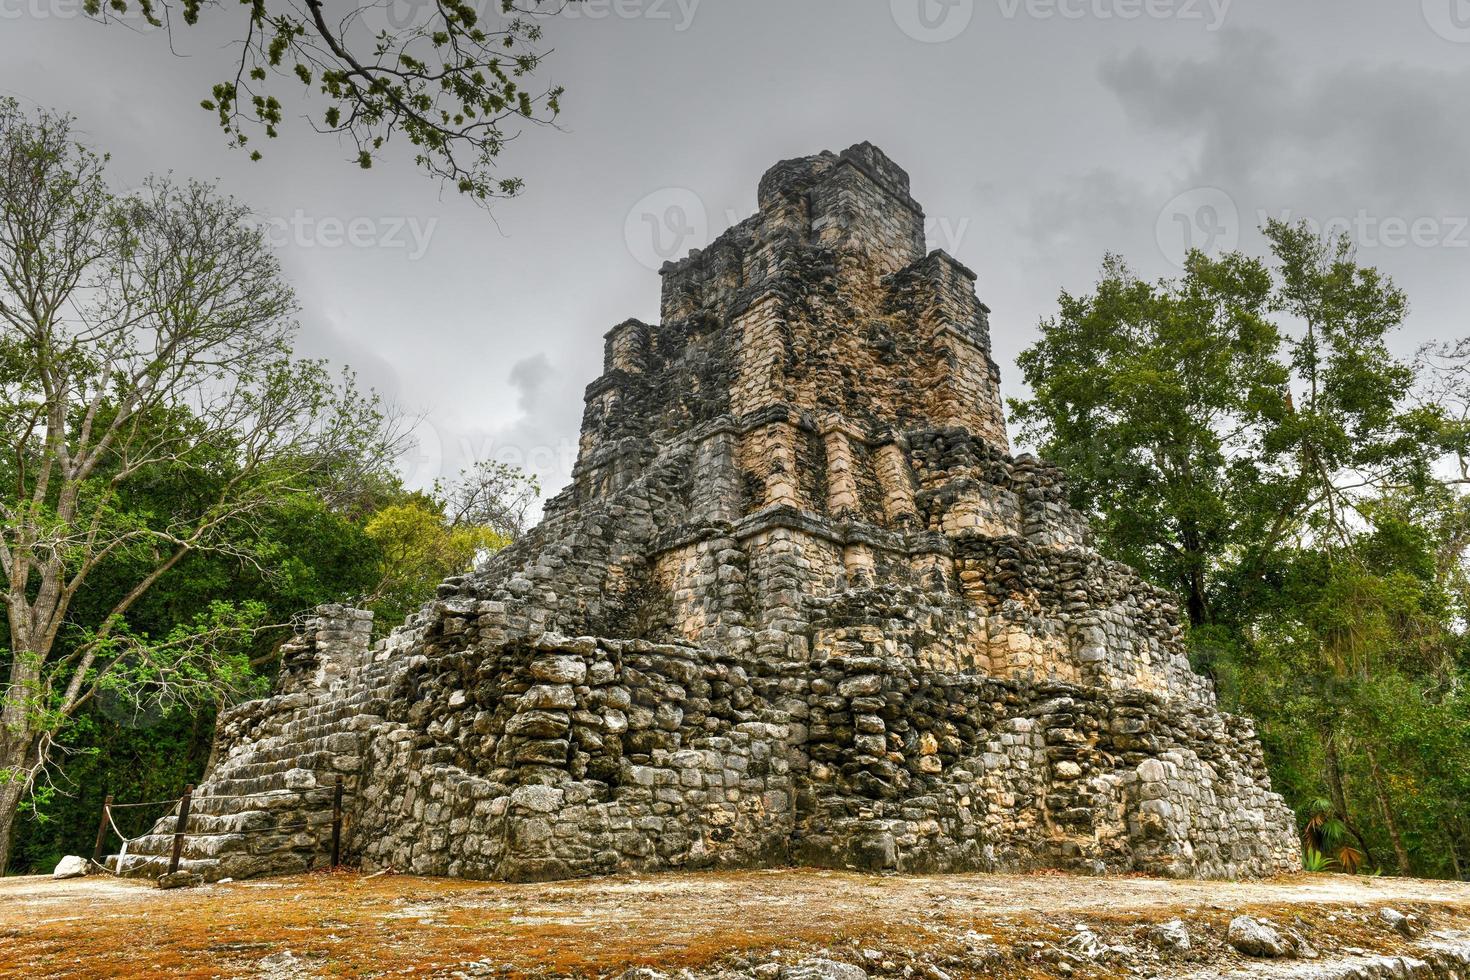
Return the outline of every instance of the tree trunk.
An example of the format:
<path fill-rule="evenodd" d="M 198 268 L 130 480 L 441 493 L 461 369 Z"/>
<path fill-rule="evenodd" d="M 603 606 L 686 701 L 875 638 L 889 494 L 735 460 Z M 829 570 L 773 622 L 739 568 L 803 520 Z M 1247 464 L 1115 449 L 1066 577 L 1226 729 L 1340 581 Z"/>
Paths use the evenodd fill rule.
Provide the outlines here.
<path fill-rule="evenodd" d="M 1203 570 L 1199 568 L 1191 568 L 1189 575 L 1189 587 L 1186 605 L 1187 615 L 1191 626 L 1201 626 L 1210 622 L 1211 616 L 1209 605 L 1207 581 Z"/>
<path fill-rule="evenodd" d="M 1465 856 L 1470 856 L 1470 828 L 1463 817 L 1455 819 L 1455 831 L 1450 841 L 1450 850 L 1456 878 L 1463 881 L 1470 881 L 1470 861 L 1466 860 Z"/>
<path fill-rule="evenodd" d="M 1402 838 L 1375 754 L 1371 747 L 1365 745 L 1365 751 L 1369 762 L 1371 779 L 1384 822 L 1394 849 L 1399 872 L 1403 876 L 1409 876 L 1411 872 L 1410 859 Z"/>
<path fill-rule="evenodd" d="M 10 857 L 16 812 L 30 784 L 33 753 L 38 743 L 33 726 L 36 703 L 40 696 L 40 658 L 14 655 L 10 667 L 8 685 L 0 696 L 0 876 L 7 870 Z M 33 647 L 12 623 L 11 636 L 12 650 L 27 650 Z"/>
<path fill-rule="evenodd" d="M 1208 585 L 1205 571 L 1207 558 L 1204 554 L 1199 534 L 1192 522 L 1187 522 L 1182 534 L 1183 549 L 1188 565 L 1186 571 L 1186 614 L 1191 626 L 1202 626 L 1211 621 L 1208 594 Z"/>
<path fill-rule="evenodd" d="M 1371 865 L 1377 865 L 1369 845 L 1361 831 L 1350 815 L 1342 778 L 1340 759 L 1336 742 L 1336 736 L 1329 725 L 1324 725 L 1322 733 L 1324 752 L 1324 775 L 1333 809 L 1338 817 L 1357 841 L 1365 860 Z"/>
<path fill-rule="evenodd" d="M 0 876 L 5 873 L 9 866 L 16 812 L 25 790 L 23 783 L 16 781 L 0 783 Z"/>
<path fill-rule="evenodd" d="M 7 872 L 12 852 L 18 809 L 32 788 L 44 743 L 43 732 L 34 727 L 34 719 L 29 713 L 34 708 L 26 700 L 12 697 L 1 705 L 0 719 L 0 876 Z M 20 672 L 13 670 L 11 675 L 14 679 Z"/>

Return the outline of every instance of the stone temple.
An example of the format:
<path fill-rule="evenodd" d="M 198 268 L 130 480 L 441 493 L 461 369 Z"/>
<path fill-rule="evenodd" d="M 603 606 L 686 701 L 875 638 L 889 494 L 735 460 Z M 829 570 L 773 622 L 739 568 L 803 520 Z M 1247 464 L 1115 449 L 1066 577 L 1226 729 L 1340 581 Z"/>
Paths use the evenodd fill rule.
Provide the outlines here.
<path fill-rule="evenodd" d="M 287 649 L 276 695 L 223 712 L 213 758 L 190 820 L 184 867 L 212 878 L 301 870 L 327 861 L 332 781 L 346 777 L 346 856 L 364 868 L 516 881 L 633 870 L 803 865 L 915 872 L 1051 867 L 1098 873 L 1138 871 L 1174 876 L 1255 876 L 1299 869 L 1292 814 L 1271 788 L 1251 722 L 1219 712 L 1210 682 L 1190 671 L 1173 598 L 1098 554 L 1054 467 L 1009 450 L 987 307 L 976 298 L 974 273 L 943 251 L 925 252 L 924 215 L 901 168 L 868 143 L 776 164 L 759 182 L 759 212 L 662 272 L 661 323 L 624 322 L 605 334 L 605 373 L 589 386 L 573 483 L 548 503 L 542 523 L 474 574 L 443 583 L 436 599 L 374 646 L 369 613 L 326 606 Z M 172 816 L 114 860 L 123 872 L 157 873 L 171 846 Z"/>

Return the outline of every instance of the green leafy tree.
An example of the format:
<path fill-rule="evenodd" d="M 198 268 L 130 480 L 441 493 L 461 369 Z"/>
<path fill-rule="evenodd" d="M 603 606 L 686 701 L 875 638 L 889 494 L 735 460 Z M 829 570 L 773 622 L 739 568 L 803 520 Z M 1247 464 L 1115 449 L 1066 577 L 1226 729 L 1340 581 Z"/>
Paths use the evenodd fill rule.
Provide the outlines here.
<path fill-rule="evenodd" d="M 1075 504 L 1096 517 L 1104 549 L 1182 595 L 1191 625 L 1208 625 L 1236 615 L 1219 607 L 1248 601 L 1268 574 L 1271 556 L 1295 535 L 1310 534 L 1326 548 L 1346 534 L 1356 500 L 1389 487 L 1423 484 L 1438 452 L 1439 414 L 1404 402 L 1414 371 L 1390 353 L 1386 337 L 1401 324 L 1407 306 L 1402 293 L 1375 270 L 1357 265 L 1348 239 L 1320 241 L 1305 228 L 1273 222 L 1266 227 L 1275 263 L 1235 254 L 1215 259 L 1194 252 L 1182 280 L 1148 283 L 1134 277 L 1120 258 L 1109 256 L 1094 295 L 1061 295 L 1059 316 L 1042 324 L 1042 339 L 1017 358 L 1034 397 L 1010 403 L 1023 437 L 1068 472 Z"/>
<path fill-rule="evenodd" d="M 1392 355 L 1388 340 L 1407 315 L 1406 297 L 1378 271 L 1359 264 L 1346 237 L 1320 239 L 1304 227 L 1272 222 L 1264 229 L 1272 257 L 1190 255 L 1183 278 L 1152 283 L 1137 280 L 1120 258 L 1109 257 L 1093 294 L 1061 297 L 1059 315 L 1042 324 L 1042 338 L 1018 358 L 1034 396 L 1011 404 L 1023 437 L 1067 470 L 1075 504 L 1093 517 L 1101 548 L 1183 597 L 1193 660 L 1216 676 L 1226 705 L 1257 717 L 1276 784 L 1303 812 L 1304 841 L 1318 863 L 1462 875 L 1469 841 L 1462 811 L 1470 746 L 1465 736 L 1466 504 L 1443 460 L 1466 460 L 1466 345 L 1435 346 L 1411 364 Z"/>
<path fill-rule="evenodd" d="M 211 749 L 215 712 L 208 703 L 168 708 L 145 690 L 138 699 L 104 688 L 67 726 L 63 753 L 23 806 L 26 819 L 18 819 L 11 867 L 22 872 L 48 872 L 64 854 L 90 854 L 102 801 L 110 793 L 122 804 L 175 798 L 186 783 L 199 781 Z M 179 563 L 133 606 L 127 619 L 134 631 L 161 636 L 222 597 L 263 608 L 264 623 L 289 623 L 296 614 L 325 602 L 366 595 L 376 586 L 381 554 L 362 528 L 371 511 L 330 505 L 319 494 L 296 493 L 258 516 L 250 560 L 214 551 L 195 552 Z M 121 556 L 99 566 L 73 607 L 72 617 L 79 622 L 96 621 L 145 569 L 145 562 Z M 274 665 L 280 643 L 290 632 L 289 628 L 260 630 L 241 650 L 255 675 L 238 697 L 255 693 Z M 129 489 L 136 495 L 129 507 L 164 507 L 190 493 L 190 474 L 183 472 Z M 120 810 L 115 819 L 127 834 L 141 833 L 162 807 Z"/>
<path fill-rule="evenodd" d="M 249 682 L 249 646 L 263 623 L 259 604 L 208 603 L 157 632 L 142 631 L 129 617 L 157 583 L 192 555 L 207 553 L 255 562 L 264 516 L 304 490 L 332 499 L 341 478 L 391 456 L 391 438 L 379 405 L 318 363 L 292 357 L 294 297 L 244 207 L 204 185 L 151 180 L 139 194 L 118 198 L 106 189 L 103 158 L 71 141 L 69 120 L 42 112 L 30 118 L 11 100 L 0 105 L 0 408 L 5 447 L 0 464 L 0 568 L 4 574 L 8 646 L 0 651 L 0 668 L 8 676 L 0 703 L 0 867 L 5 866 L 16 807 L 52 765 L 73 719 L 100 696 L 191 706 L 209 703 Z M 78 616 L 96 575 L 125 567 L 132 571 L 104 606 Z M 145 491 L 162 480 L 186 490 L 166 500 Z"/>
<path fill-rule="evenodd" d="M 469 572 L 478 561 L 515 540 L 524 530 L 528 512 L 540 490 L 534 478 L 507 464 L 483 460 L 451 481 L 437 481 L 429 493 L 407 495 L 375 512 L 365 525 L 365 534 L 379 549 L 379 580 L 368 601 L 382 620 L 396 622 L 432 594 L 436 586 L 448 576 Z"/>
<path fill-rule="evenodd" d="M 1364 506 L 1364 522 L 1348 550 L 1292 549 L 1278 556 L 1280 590 L 1242 629 L 1244 640 L 1223 668 L 1224 690 L 1232 703 L 1258 717 L 1283 790 L 1302 803 L 1307 828 L 1335 829 L 1334 840 L 1311 841 L 1318 848 L 1350 856 L 1338 864 L 1351 871 L 1357 854 L 1374 867 L 1391 863 L 1398 871 L 1461 876 L 1466 869 L 1461 854 L 1469 843 L 1461 811 L 1470 771 L 1470 729 L 1466 729 L 1464 610 L 1449 585 L 1463 565 L 1463 545 L 1448 545 L 1459 549 L 1452 577 L 1440 560 L 1447 543 L 1436 511 L 1441 505 L 1463 510 L 1463 499 L 1442 490 L 1407 497 L 1402 495 Z"/>
<path fill-rule="evenodd" d="M 452 528 L 484 528 L 497 536 L 503 544 L 519 538 L 526 528 L 531 510 L 540 493 L 539 483 L 534 477 L 512 465 L 492 460 L 483 460 L 465 469 L 453 480 L 436 480 L 428 496 L 444 515 L 445 522 Z"/>

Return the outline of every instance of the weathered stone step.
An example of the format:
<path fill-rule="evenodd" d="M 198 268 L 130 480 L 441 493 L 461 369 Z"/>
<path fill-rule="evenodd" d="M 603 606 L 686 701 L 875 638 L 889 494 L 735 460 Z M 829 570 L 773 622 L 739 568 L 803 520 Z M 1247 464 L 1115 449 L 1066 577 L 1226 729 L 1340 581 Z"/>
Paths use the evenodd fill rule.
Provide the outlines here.
<path fill-rule="evenodd" d="M 314 848 L 326 845 L 330 838 L 331 818 L 329 813 L 325 820 L 302 824 L 291 822 L 279 828 L 263 828 L 249 833 L 227 834 L 193 834 L 185 837 L 181 854 L 192 859 L 218 858 L 233 853 L 263 854 L 282 849 Z M 172 856 L 174 837 L 172 833 L 155 833 L 136 839 L 128 848 L 128 854 L 160 856 Z"/>
<path fill-rule="evenodd" d="M 394 678 L 402 674 L 398 666 L 389 663 L 367 664 L 371 615 L 344 607 L 322 607 L 303 633 L 284 647 L 280 691 L 269 698 L 233 706 L 221 712 L 218 752 L 211 770 L 195 791 L 183 843 L 184 869 L 199 872 L 209 879 L 298 871 L 325 863 L 329 859 L 336 780 L 343 779 L 345 808 L 350 808 L 358 784 L 368 731 L 381 724 Z M 123 873 L 158 873 L 165 869 L 173 850 L 178 811 L 158 819 L 148 834 L 130 843 Z"/>
<path fill-rule="evenodd" d="M 105 863 L 111 870 L 120 875 L 152 877 L 166 873 L 169 869 L 169 855 L 141 854 L 130 851 L 125 856 L 114 855 L 109 857 Z M 207 880 L 217 880 L 218 876 L 211 878 L 210 873 L 218 867 L 218 862 L 211 859 L 193 859 L 187 858 L 180 861 L 179 871 L 199 873 L 205 876 Z"/>
<path fill-rule="evenodd" d="M 291 757 L 269 761 L 251 762 L 240 764 L 233 764 L 229 767 L 231 779 L 262 779 L 274 776 L 283 776 L 289 771 L 304 769 L 324 773 L 355 773 L 360 765 L 359 753 L 336 753 L 319 751 L 304 753 Z M 328 777 L 327 784 L 332 781 Z"/>
<path fill-rule="evenodd" d="M 323 849 L 316 847 L 267 851 L 232 851 L 200 857 L 185 855 L 180 862 L 179 870 L 199 874 L 207 881 L 217 881 L 225 877 L 246 878 L 264 874 L 289 874 L 323 866 L 328 860 Z M 129 852 L 118 870 L 118 855 L 110 856 L 105 864 L 119 874 L 134 877 L 156 877 L 168 872 L 171 856 L 170 852 L 159 854 L 137 854 Z"/>
<path fill-rule="evenodd" d="M 337 734 L 350 734 L 348 722 L 365 715 L 374 718 L 374 712 L 352 706 L 334 706 L 317 713 L 303 712 L 275 720 L 269 725 L 262 725 L 250 733 L 250 746 L 274 742 L 290 742 L 302 739 L 321 737 Z M 378 707 L 386 708 L 386 704 Z"/>
<path fill-rule="evenodd" d="M 358 751 L 367 728 L 381 721 L 374 716 L 352 715 L 344 719 L 320 724 L 302 724 L 277 733 L 255 736 L 248 742 L 236 747 L 218 761 L 222 768 L 237 763 L 287 757 L 305 751 L 332 751 L 350 753 Z"/>
<path fill-rule="evenodd" d="M 305 770 L 316 774 L 317 787 L 329 789 L 338 775 L 347 776 L 356 774 L 360 767 L 360 756 L 352 755 L 313 754 L 282 762 L 253 764 L 232 768 L 228 776 L 217 778 L 215 785 L 222 795 L 250 795 L 271 790 L 291 788 L 291 773 Z"/>
<path fill-rule="evenodd" d="M 309 789 L 294 789 L 287 786 L 287 774 L 296 771 L 301 771 L 298 765 L 278 772 L 256 776 L 216 776 L 208 785 L 210 795 L 222 798 L 251 798 L 264 795 L 290 793 L 299 798 L 304 796 L 330 798 L 337 773 L 327 770 L 310 770 L 315 777 L 316 786 Z M 206 795 L 201 789 L 196 794 L 202 797 Z M 279 806 L 295 805 L 283 803 Z"/>
<path fill-rule="evenodd" d="M 300 810 L 331 809 L 332 792 L 329 788 L 302 792 L 277 789 L 245 796 L 227 797 L 212 797 L 201 801 L 191 808 L 191 817 L 196 814 L 218 817 L 227 817 L 255 811 L 264 811 L 272 814 Z M 344 783 L 344 798 L 350 797 L 351 793 Z"/>
<path fill-rule="evenodd" d="M 235 855 L 263 856 L 283 851 L 316 853 L 329 847 L 334 814 L 329 806 L 310 808 L 244 809 L 227 814 L 191 813 L 187 821 L 182 850 L 183 858 L 195 861 L 217 861 Z M 127 854 L 138 857 L 158 857 L 166 863 L 171 857 L 174 844 L 177 814 L 159 819 L 150 833 L 130 842 Z M 289 801 L 284 795 L 239 802 L 243 804 L 260 801 L 273 805 Z"/>

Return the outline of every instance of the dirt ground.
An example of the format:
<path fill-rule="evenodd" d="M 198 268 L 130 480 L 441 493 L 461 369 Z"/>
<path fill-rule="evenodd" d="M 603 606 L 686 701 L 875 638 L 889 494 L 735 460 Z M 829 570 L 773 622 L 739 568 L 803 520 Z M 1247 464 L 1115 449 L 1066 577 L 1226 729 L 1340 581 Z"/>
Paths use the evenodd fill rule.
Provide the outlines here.
<path fill-rule="evenodd" d="M 146 883 L 98 876 L 62 881 L 37 877 L 0 879 L 0 977 L 406 977 L 615 975 L 632 966 L 702 969 L 753 954 L 780 957 L 836 948 L 902 972 L 896 958 L 920 956 L 926 964 L 948 963 L 944 976 L 1053 976 L 1026 960 L 1026 950 L 1061 941 L 1081 923 L 1125 943 L 1155 922 L 1181 916 L 1197 935 L 1218 935 L 1235 913 L 1261 914 L 1309 933 L 1318 947 L 1389 952 L 1404 948 L 1391 930 L 1373 928 L 1377 910 L 1385 906 L 1417 913 L 1437 928 L 1470 928 L 1470 884 L 1309 874 L 1266 882 L 1184 882 L 1135 877 L 1102 879 L 1057 875 L 873 876 L 831 871 L 787 870 L 634 876 L 527 885 L 332 872 L 163 892 Z M 982 946 L 993 966 L 970 970 Z"/>

